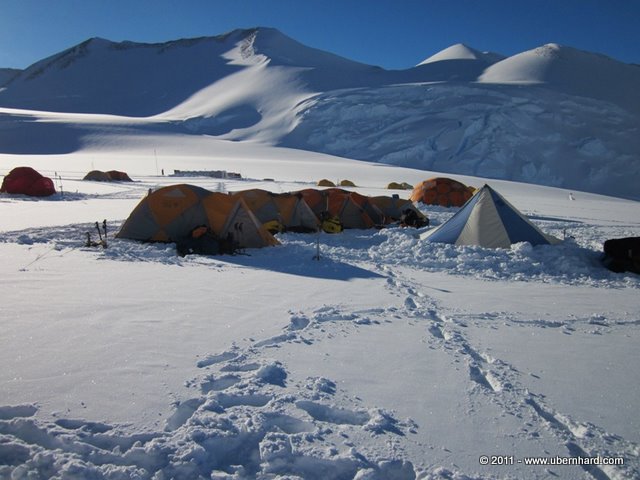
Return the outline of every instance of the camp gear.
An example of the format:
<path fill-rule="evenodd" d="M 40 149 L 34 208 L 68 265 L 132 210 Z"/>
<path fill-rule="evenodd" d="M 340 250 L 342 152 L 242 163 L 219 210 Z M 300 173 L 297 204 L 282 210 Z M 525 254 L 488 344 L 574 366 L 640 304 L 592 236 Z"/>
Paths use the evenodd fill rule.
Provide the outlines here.
<path fill-rule="evenodd" d="M 376 206 L 384 215 L 387 223 L 392 223 L 397 222 L 404 223 L 404 226 L 412 226 L 418 228 L 429 225 L 429 221 L 427 217 L 415 207 L 411 201 L 406 199 L 402 199 L 396 194 L 389 196 L 377 196 L 368 198 L 369 202 Z M 409 214 L 408 210 L 412 211 Z"/>
<path fill-rule="evenodd" d="M 625 237 L 627 238 L 610 239 L 606 240 L 603 245 L 604 255 L 602 260 L 605 267 L 614 272 L 623 272 L 627 271 L 640 274 L 640 237 Z"/>
<path fill-rule="evenodd" d="M 324 232 L 329 233 L 338 233 L 343 231 L 343 226 L 340 222 L 338 217 L 332 216 L 334 217 L 328 217 L 321 221 L 321 228 Z"/>

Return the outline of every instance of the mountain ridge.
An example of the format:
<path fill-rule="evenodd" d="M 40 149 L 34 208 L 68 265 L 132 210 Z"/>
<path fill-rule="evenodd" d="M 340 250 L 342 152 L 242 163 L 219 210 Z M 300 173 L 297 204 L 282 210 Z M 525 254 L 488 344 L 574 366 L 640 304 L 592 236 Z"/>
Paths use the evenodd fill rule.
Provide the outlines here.
<path fill-rule="evenodd" d="M 128 112 L 121 109 L 111 111 L 99 102 L 95 105 L 80 105 L 71 98 L 87 92 L 77 92 L 80 85 L 72 81 L 61 82 L 55 72 L 67 69 L 86 56 L 101 56 L 104 64 L 122 73 L 123 65 L 108 57 L 108 53 L 150 50 L 160 54 L 177 49 L 187 50 L 198 45 L 209 44 L 208 57 L 204 55 L 198 59 L 208 78 L 185 90 L 182 97 L 187 97 L 208 81 L 212 83 L 228 72 L 223 69 L 218 76 L 205 69 L 216 56 L 220 67 L 231 62 L 224 58 L 225 53 L 235 47 L 234 43 L 244 42 L 252 49 L 244 51 L 246 58 L 262 55 L 274 66 L 308 69 L 305 80 L 311 88 L 320 91 L 399 83 L 457 81 L 479 81 L 483 83 L 541 83 L 564 92 L 609 100 L 623 107 L 640 111 L 640 95 L 631 91 L 629 84 L 636 85 L 640 80 L 640 68 L 632 64 L 626 64 L 606 56 L 554 44 L 548 44 L 507 57 L 493 52 L 482 52 L 461 43 L 450 46 L 432 55 L 413 67 L 401 70 L 390 70 L 353 61 L 332 53 L 306 46 L 270 27 L 256 27 L 248 29 L 237 29 L 219 35 L 180 39 L 166 42 L 148 43 L 127 41 L 115 42 L 98 37 L 94 37 L 35 63 L 23 70 L 5 74 L 4 90 L 0 92 L 0 106 L 41 110 L 145 116 L 159 113 L 173 106 L 161 102 Z M 576 69 L 595 78 L 604 77 L 613 85 L 607 89 L 584 86 L 585 82 L 570 73 Z M 50 88 L 30 82 L 47 73 L 50 77 L 45 83 L 53 84 Z M 147 68 L 156 69 L 163 67 L 160 62 L 151 63 L 147 60 Z M 88 76 L 84 88 L 98 80 Z M 51 102 L 52 98 L 66 97 L 66 102 Z M 161 96 L 149 94 L 149 103 Z M 106 73 L 114 78 L 113 70 Z M 80 76 L 87 76 L 86 68 Z M 196 70 L 192 61 L 189 68 Z M 617 81 L 621 76 L 625 82 Z M 103 92 L 111 93 L 106 87 Z"/>
<path fill-rule="evenodd" d="M 635 198 L 638 194 L 631 178 L 640 174 L 638 122 L 640 113 L 640 97 L 634 87 L 640 83 L 640 68 L 605 57 L 552 43 L 505 58 L 458 43 L 435 54 L 418 65 L 404 70 L 388 70 L 354 61 L 304 45 L 272 28 L 236 29 L 220 35 L 149 44 L 125 41 L 117 43 L 96 36 L 18 72 L 0 91 L 0 108 L 29 110 L 33 119 L 44 118 L 37 111 L 64 112 L 62 119 L 26 122 L 23 115 L 5 111 L 0 126 L 0 153 L 65 153 L 105 143 L 118 144 L 118 135 L 179 134 L 196 138 L 203 135 L 236 142 L 247 141 L 314 151 L 356 159 L 440 171 L 523 181 Z M 96 114 L 113 116 L 97 120 Z"/>

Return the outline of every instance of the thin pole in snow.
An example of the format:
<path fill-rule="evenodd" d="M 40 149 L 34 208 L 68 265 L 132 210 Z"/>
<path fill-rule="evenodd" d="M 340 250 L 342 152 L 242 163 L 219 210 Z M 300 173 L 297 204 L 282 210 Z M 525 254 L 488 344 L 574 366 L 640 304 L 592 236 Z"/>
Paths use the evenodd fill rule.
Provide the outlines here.
<path fill-rule="evenodd" d="M 316 255 L 313 256 L 313 259 L 319 261 L 320 259 L 320 228 L 317 229 L 316 246 Z"/>

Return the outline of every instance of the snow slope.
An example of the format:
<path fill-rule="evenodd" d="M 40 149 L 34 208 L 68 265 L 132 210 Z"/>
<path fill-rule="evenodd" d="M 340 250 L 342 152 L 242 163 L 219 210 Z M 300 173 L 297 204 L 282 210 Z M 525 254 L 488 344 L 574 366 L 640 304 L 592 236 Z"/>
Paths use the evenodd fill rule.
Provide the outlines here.
<path fill-rule="evenodd" d="M 639 234 L 638 202 L 575 192 L 571 200 L 568 190 L 493 180 L 491 184 L 546 232 L 568 240 L 558 247 L 519 244 L 507 251 L 422 243 L 418 231 L 395 228 L 320 236 L 321 261 L 314 261 L 316 235 L 280 234 L 281 246 L 221 257 L 176 257 L 174 245 L 147 245 L 113 238 L 112 234 L 150 188 L 187 181 L 219 192 L 258 187 L 283 192 L 308 187 L 320 176 L 352 179 L 364 195 L 389 194 L 383 187 L 391 180 L 414 182 L 435 173 L 355 161 L 301 151 L 213 139 L 197 144 L 187 134 L 136 138 L 123 135 L 113 150 L 87 150 L 65 155 L 0 155 L 0 169 L 27 163 L 59 177 L 65 193 L 45 200 L 0 194 L 3 334 L 0 339 L 0 478 L 434 479 L 493 478 L 631 479 L 640 474 L 637 414 L 638 275 L 610 273 L 598 264 L 603 239 Z M 520 462 L 529 457 L 623 457 L 624 465 L 527 466 Z M 232 169 L 243 173 L 244 181 L 154 175 L 157 169 Z M 126 168 L 135 181 L 127 184 L 80 181 L 87 169 Z M 83 247 L 87 230 L 96 236 L 94 222 L 109 219 L 109 247 L 105 250 Z M 423 207 L 434 227 L 450 217 L 456 209 Z M 480 455 L 513 455 L 513 465 L 480 465 Z M 478 186 L 483 178 L 455 177 Z"/>
<path fill-rule="evenodd" d="M 638 198 L 635 182 L 639 171 L 640 138 L 637 134 L 637 116 L 602 102 L 568 96 L 537 87 L 521 88 L 517 86 L 474 84 L 453 86 L 430 84 L 352 90 L 322 94 L 313 99 L 305 110 L 304 119 L 284 141 L 284 145 L 315 150 L 338 155 L 442 172 L 484 176 Z"/>
<path fill-rule="evenodd" d="M 20 70 L 16 69 L 8 68 L 0 68 L 0 88 L 1 88 L 12 79 L 19 74 Z"/>
<path fill-rule="evenodd" d="M 507 58 L 489 67 L 479 78 L 480 82 L 504 84 L 509 83 L 527 84 L 532 83 L 543 83 L 561 91 L 575 95 L 605 100 L 636 112 L 640 111 L 640 98 L 637 87 L 640 83 L 640 66 L 624 64 L 603 55 L 586 52 L 569 47 L 552 43 Z"/>
<path fill-rule="evenodd" d="M 487 64 L 491 64 L 504 58 L 502 55 L 488 52 L 481 52 L 463 44 L 459 43 L 451 46 L 429 57 L 418 64 L 419 65 L 442 61 L 467 59 L 468 60 L 483 60 Z"/>
<path fill-rule="evenodd" d="M 282 68 L 298 73 L 310 69 L 304 75 L 310 88 L 332 89 L 370 82 L 371 72 L 377 73 L 380 69 L 356 63 L 329 53 L 303 46 L 274 29 L 262 28 L 246 30 L 236 30 L 220 36 L 180 40 L 159 44 L 144 44 L 132 42 L 115 43 L 101 38 L 93 38 L 65 51 L 36 63 L 23 71 L 12 80 L 0 97 L 3 106 L 16 108 L 81 113 L 101 113 L 144 117 L 164 112 L 179 105 L 204 88 L 256 64 L 269 63 L 275 70 Z M 346 75 L 336 76 L 335 71 L 344 71 Z"/>
<path fill-rule="evenodd" d="M 100 151 L 117 144 L 123 135 L 150 145 L 158 135 L 190 135 L 197 146 L 205 137 L 297 148 L 357 159 L 454 173 L 536 183 L 629 198 L 639 198 L 634 180 L 640 173 L 638 134 L 640 95 L 637 90 L 639 68 L 597 55 L 551 44 L 506 59 L 459 44 L 435 54 L 414 68 L 394 72 L 358 63 L 302 45 L 274 29 L 258 28 L 209 37 L 157 44 L 117 43 L 95 38 L 29 67 L 0 90 L 0 152 L 11 154 L 70 153 L 90 147 Z M 75 115 L 56 115 L 50 112 L 63 112 Z"/>
<path fill-rule="evenodd" d="M 214 80 L 225 76 L 238 69 L 228 65 L 218 57 L 225 49 L 215 38 L 183 40 L 160 45 L 135 44 L 131 42 L 115 43 L 99 38 L 92 38 L 70 49 L 36 63 L 23 71 L 1 92 L 3 105 L 31 109 L 83 113 L 103 113 L 133 116 L 146 116 L 164 111 L 182 101 Z"/>

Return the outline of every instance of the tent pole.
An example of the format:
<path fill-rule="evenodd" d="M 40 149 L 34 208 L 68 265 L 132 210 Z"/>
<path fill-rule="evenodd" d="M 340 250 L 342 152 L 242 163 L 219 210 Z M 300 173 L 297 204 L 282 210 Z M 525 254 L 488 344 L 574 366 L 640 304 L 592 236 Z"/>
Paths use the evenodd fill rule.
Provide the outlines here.
<path fill-rule="evenodd" d="M 320 228 L 317 229 L 316 246 L 316 255 L 314 255 L 313 259 L 319 261 L 320 259 Z"/>

